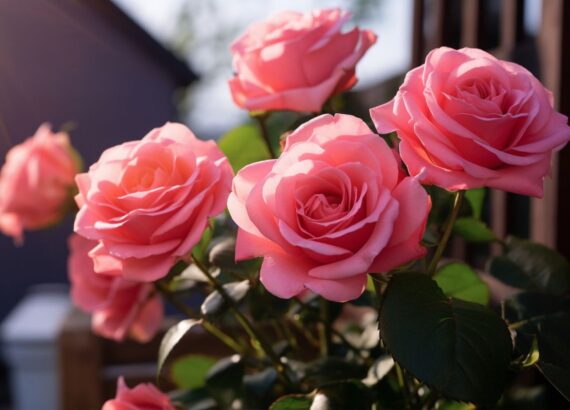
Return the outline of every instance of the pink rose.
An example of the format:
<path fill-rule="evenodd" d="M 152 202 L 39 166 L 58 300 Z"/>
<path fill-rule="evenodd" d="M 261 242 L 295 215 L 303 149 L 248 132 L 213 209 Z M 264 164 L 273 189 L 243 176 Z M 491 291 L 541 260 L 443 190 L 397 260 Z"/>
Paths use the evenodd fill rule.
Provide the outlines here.
<path fill-rule="evenodd" d="M 543 196 L 543 178 L 549 173 L 552 152 L 560 150 L 570 138 L 570 131 L 566 117 L 554 111 L 552 96 L 531 73 L 517 64 L 499 60 L 482 50 L 466 48 L 458 50 L 443 47 L 434 50 L 427 56 L 425 64 L 410 71 L 394 99 L 386 104 L 371 109 L 371 116 L 380 134 L 396 131 L 401 140 L 400 153 L 411 175 L 421 175 L 423 183 L 436 185 L 451 191 L 487 186 L 525 195 Z"/>
<path fill-rule="evenodd" d="M 282 12 L 265 21 L 253 24 L 232 45 L 234 76 L 229 82 L 233 99 L 238 106 L 251 110 L 286 110 L 319 112 L 328 98 L 351 88 L 356 84 L 355 66 L 371 45 L 375 43 L 377 37 L 373 32 L 356 27 L 345 33 L 341 31 L 343 25 L 350 19 L 350 13 L 339 9 L 324 9 L 308 13 L 290 12 Z"/>
<path fill-rule="evenodd" d="M 0 175 L 0 231 L 7 235 L 13 236 L 18 242 L 22 242 L 24 229 L 40 229 L 56 223 L 64 216 L 67 210 L 74 186 L 74 177 L 80 171 L 79 157 L 72 148 L 67 133 L 53 133 L 46 123 L 38 128 L 34 136 L 15 146 L 7 153 L 6 162 L 2 168 Z"/>
<path fill-rule="evenodd" d="M 94 332 L 104 337 L 118 341 L 123 341 L 127 336 L 139 342 L 148 342 L 159 330 L 163 317 L 163 306 L 161 297 L 155 292 L 153 286 L 147 283 L 129 281 L 117 276 L 106 275 L 95 273 L 93 269 L 93 262 L 88 255 L 89 251 L 97 246 L 97 242 L 86 239 L 73 233 L 69 240 L 70 255 L 68 261 L 68 272 L 71 285 L 71 294 L 73 302 L 76 306 L 85 311 L 93 314 L 92 325 Z"/>
<path fill-rule="evenodd" d="M 119 377 L 118 382 L 117 393 L 115 398 L 104 403 L 102 410 L 176 410 L 169 397 L 156 388 L 154 385 L 148 383 L 140 384 L 130 390 L 126 384 L 123 377 Z"/>
<path fill-rule="evenodd" d="M 78 175 L 76 179 L 79 190 L 76 200 L 80 208 L 75 223 L 75 231 L 86 238 L 99 241 L 98 245 L 89 253 L 95 264 L 95 271 L 103 273 L 113 271 L 127 279 L 138 281 L 153 281 L 165 276 L 176 261 L 188 255 L 192 248 L 199 240 L 208 223 L 208 218 L 223 212 L 231 186 L 233 172 L 227 159 L 213 141 L 199 141 L 190 130 L 182 124 L 169 123 L 164 126 L 153 130 L 141 140 L 129 142 L 106 150 L 88 172 Z"/>
<path fill-rule="evenodd" d="M 279 159 L 254 163 L 242 169 L 234 179 L 233 191 L 228 200 L 228 207 L 232 217 L 239 227 L 236 249 L 236 259 L 264 256 L 260 280 L 270 292 L 279 297 L 288 298 L 299 294 L 307 288 L 330 300 L 341 302 L 357 298 L 364 290 L 368 272 L 385 272 L 424 255 L 426 250 L 420 245 L 430 207 L 430 198 L 415 178 L 402 177 L 393 152 L 382 138 L 372 132 L 361 119 L 348 115 L 320 116 L 304 124 L 288 136 L 283 154 Z"/>

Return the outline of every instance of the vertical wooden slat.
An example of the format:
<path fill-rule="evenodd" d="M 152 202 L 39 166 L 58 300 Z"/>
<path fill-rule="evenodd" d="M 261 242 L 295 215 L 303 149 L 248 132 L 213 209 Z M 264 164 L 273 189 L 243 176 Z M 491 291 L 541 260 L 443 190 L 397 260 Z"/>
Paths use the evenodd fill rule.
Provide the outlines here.
<path fill-rule="evenodd" d="M 412 68 L 417 66 L 423 63 L 424 58 L 425 54 L 425 45 L 423 29 L 424 15 L 424 0 L 414 0 L 413 11 L 412 45 Z"/>
<path fill-rule="evenodd" d="M 480 0 L 470 0 L 462 3 L 462 13 L 461 36 L 461 43 L 463 47 L 479 47 L 480 20 L 480 15 L 481 5 Z"/>
<path fill-rule="evenodd" d="M 568 146 L 559 153 L 558 201 L 558 209 L 561 210 L 558 214 L 557 249 L 570 259 L 570 225 L 570 191 L 570 147 Z M 570 51 L 570 10 L 570 2 L 566 1 L 563 4 L 562 28 L 561 39 L 562 43 L 561 45 L 560 92 L 558 104 L 559 111 L 570 118 Z"/>
<path fill-rule="evenodd" d="M 66 320 L 59 336 L 58 344 L 59 348 L 59 373 L 61 390 L 60 395 L 61 409 L 65 410 L 92 409 L 100 409 L 103 402 L 102 390 L 100 381 L 101 365 L 101 359 L 100 344 L 98 339 L 90 330 L 90 317 L 74 309 Z"/>
<path fill-rule="evenodd" d="M 554 93 L 555 107 L 559 106 L 561 83 L 561 68 L 562 56 L 565 51 L 562 46 L 564 0 L 549 0 L 542 3 L 542 21 L 538 40 L 539 44 L 538 50 L 540 55 L 542 82 Z M 545 178 L 544 191 L 544 196 L 541 200 L 533 198 L 531 202 L 531 239 L 540 242 L 552 247 L 556 247 L 557 222 L 558 160 L 556 154 L 553 158 L 551 178 Z"/>

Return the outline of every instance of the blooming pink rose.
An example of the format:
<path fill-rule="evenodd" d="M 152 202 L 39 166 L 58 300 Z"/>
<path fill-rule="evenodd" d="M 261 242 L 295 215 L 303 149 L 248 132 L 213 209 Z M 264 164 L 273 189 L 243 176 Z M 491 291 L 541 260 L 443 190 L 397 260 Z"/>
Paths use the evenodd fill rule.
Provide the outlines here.
<path fill-rule="evenodd" d="M 308 13 L 282 12 L 265 21 L 253 24 L 232 45 L 234 76 L 229 82 L 233 99 L 238 106 L 251 110 L 288 110 L 318 112 L 329 97 L 349 89 L 356 84 L 355 66 L 371 45 L 375 43 L 377 37 L 373 32 L 356 27 L 345 33 L 340 30 L 350 17 L 350 13 L 339 9 L 325 9 Z"/>
<path fill-rule="evenodd" d="M 415 178 L 401 176 L 394 154 L 382 138 L 372 132 L 361 119 L 348 115 L 320 116 L 304 124 L 288 136 L 283 154 L 279 159 L 254 163 L 242 169 L 234 179 L 233 191 L 228 200 L 228 207 L 232 217 L 239 227 L 236 249 L 236 260 L 264 256 L 260 280 L 270 292 L 279 297 L 288 298 L 301 293 L 306 288 L 330 300 L 341 302 L 357 298 L 364 290 L 368 272 L 386 272 L 404 263 L 423 256 L 426 250 L 420 245 L 430 207 L 430 198 Z"/>
<path fill-rule="evenodd" d="M 71 284 L 71 294 L 73 302 L 76 306 L 85 311 L 93 314 L 92 325 L 94 332 L 104 337 L 118 341 L 124 340 L 127 336 L 139 342 L 147 342 L 156 334 L 160 327 L 163 317 L 163 306 L 161 297 L 154 290 L 151 284 L 126 280 L 118 276 L 105 275 L 94 272 L 92 259 L 88 255 L 89 251 L 97 246 L 97 242 L 86 239 L 73 233 L 69 240 L 70 255 L 68 261 L 68 272 Z"/>
<path fill-rule="evenodd" d="M 79 158 L 71 146 L 67 133 L 52 133 L 49 125 L 45 124 L 38 128 L 34 136 L 14 147 L 7 153 L 6 162 L 2 168 L 0 175 L 0 231 L 15 238 L 20 243 L 23 238 L 23 229 L 40 229 L 56 223 L 65 215 L 74 186 L 74 178 L 80 169 Z"/>
<path fill-rule="evenodd" d="M 434 50 L 427 56 L 425 64 L 410 71 L 394 99 L 387 103 L 371 109 L 371 116 L 380 134 L 396 131 L 401 140 L 400 153 L 411 175 L 421 175 L 422 182 L 435 185 L 453 191 L 487 186 L 525 195 L 543 196 L 543 178 L 549 173 L 552 153 L 562 148 L 570 138 L 570 131 L 566 117 L 554 111 L 552 96 L 531 73 L 517 64 L 499 60 L 482 50 L 466 48 L 458 50 L 443 47 Z"/>
<path fill-rule="evenodd" d="M 117 393 L 115 398 L 104 403 L 102 410 L 177 410 L 171 402 L 168 396 L 163 393 L 150 383 L 140 384 L 130 390 L 126 384 L 123 377 L 120 377 L 118 381 Z"/>
<path fill-rule="evenodd" d="M 199 141 L 190 130 L 182 124 L 169 123 L 164 126 L 153 130 L 141 140 L 129 142 L 106 150 L 88 172 L 78 175 L 76 179 L 79 190 L 76 200 L 80 208 L 75 223 L 75 231 L 86 238 L 100 242 L 89 254 L 94 260 L 96 273 L 114 272 L 128 279 L 139 281 L 153 281 L 165 276 L 176 261 L 187 255 L 199 240 L 208 223 L 208 217 L 216 215 L 223 211 L 231 186 L 233 172 L 227 159 L 213 141 Z"/>

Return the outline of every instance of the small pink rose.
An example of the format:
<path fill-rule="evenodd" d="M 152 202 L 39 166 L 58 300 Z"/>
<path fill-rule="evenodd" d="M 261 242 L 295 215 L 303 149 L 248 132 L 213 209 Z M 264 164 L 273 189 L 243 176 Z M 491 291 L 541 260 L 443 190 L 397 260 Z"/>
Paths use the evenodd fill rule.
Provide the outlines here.
<path fill-rule="evenodd" d="M 570 130 L 566 117 L 553 109 L 552 95 L 530 72 L 515 63 L 499 60 L 482 50 L 467 48 L 456 50 L 443 47 L 434 50 L 427 56 L 425 64 L 410 71 L 407 75 L 395 98 L 390 102 L 371 109 L 371 115 L 378 131 L 385 134 L 396 130 L 401 140 L 399 152 L 411 175 L 420 175 L 423 183 L 435 185 L 452 191 L 482 187 L 491 187 L 515 193 L 540 197 L 543 193 L 543 179 L 550 171 L 552 153 L 561 149 L 570 140 Z"/>
<path fill-rule="evenodd" d="M 208 218 L 221 213 L 224 209 L 231 186 L 233 172 L 227 159 L 214 142 L 198 140 L 190 130 L 182 124 L 169 123 L 164 126 L 153 130 L 141 140 L 129 142 L 106 150 L 88 172 L 78 175 L 76 179 L 79 190 L 76 200 L 80 208 L 75 223 L 75 231 L 86 238 L 98 241 L 98 245 L 89 253 L 95 264 L 95 271 L 103 273 L 113 271 L 124 278 L 136 281 L 153 281 L 165 276 L 176 261 L 188 255 L 192 248 L 199 240 L 208 223 Z"/>
<path fill-rule="evenodd" d="M 0 172 L 0 231 L 15 238 L 17 242 L 22 242 L 24 229 L 31 230 L 40 229 L 56 223 L 65 215 L 74 186 L 74 177 L 80 170 L 79 158 L 71 146 L 67 133 L 52 133 L 49 125 L 45 124 L 38 128 L 34 136 L 15 146 L 7 154 L 6 161 Z"/>
<path fill-rule="evenodd" d="M 261 270 L 261 281 L 270 292 L 282 298 L 289 298 L 309 289 L 330 300 L 341 302 L 357 298 L 364 291 L 368 272 L 385 272 L 424 255 L 426 251 L 420 244 L 430 207 L 430 198 L 416 179 L 403 176 L 394 153 L 382 139 L 371 131 L 362 120 L 351 115 L 320 116 L 304 124 L 288 136 L 283 154 L 279 159 L 254 163 L 242 169 L 234 179 L 232 192 L 227 203 L 232 217 L 239 227 L 235 257 L 240 260 L 263 255 L 264 261 Z"/>
<path fill-rule="evenodd" d="M 71 285 L 71 294 L 73 303 L 82 310 L 92 314 L 92 325 L 94 332 L 106 338 L 121 341 L 128 337 L 139 342 L 148 342 L 159 330 L 163 317 L 163 306 L 161 298 L 154 290 L 152 284 L 128 281 L 118 276 L 111 276 L 115 272 L 110 272 L 106 275 L 94 272 L 92 259 L 88 255 L 89 251 L 96 246 L 97 242 L 86 239 L 73 233 L 69 240 L 70 255 L 68 261 L 68 272 Z"/>
<path fill-rule="evenodd" d="M 324 9 L 308 13 L 282 12 L 265 21 L 253 24 L 232 45 L 234 76 L 229 82 L 233 99 L 237 105 L 248 110 L 286 110 L 319 112 L 328 98 L 351 88 L 356 84 L 355 67 L 357 63 L 376 40 L 376 36 L 373 32 L 356 27 L 346 33 L 341 30 L 350 17 L 350 13 L 339 9 Z"/>
<path fill-rule="evenodd" d="M 149 383 L 140 384 L 131 389 L 129 389 L 125 382 L 123 377 L 119 377 L 117 391 L 115 398 L 104 403 L 102 410 L 177 410 L 174 406 L 167 395 L 163 393 L 153 385 Z"/>

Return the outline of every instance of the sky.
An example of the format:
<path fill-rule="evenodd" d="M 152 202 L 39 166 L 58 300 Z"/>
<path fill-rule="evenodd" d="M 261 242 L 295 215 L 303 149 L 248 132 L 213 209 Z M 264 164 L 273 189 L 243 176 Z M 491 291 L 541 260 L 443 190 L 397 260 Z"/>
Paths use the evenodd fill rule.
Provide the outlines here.
<path fill-rule="evenodd" d="M 238 1 L 222 0 L 163 0 L 113 0 L 128 14 L 158 40 L 168 47 L 173 48 L 185 57 L 194 71 L 201 75 L 201 81 L 190 90 L 189 97 L 183 105 L 183 118 L 197 135 L 207 138 L 214 138 L 247 119 L 247 113 L 235 106 L 232 101 L 226 81 L 231 75 L 231 59 L 228 46 L 249 24 L 268 17 L 276 12 L 287 9 L 302 11 L 328 7 L 354 8 L 356 2 L 348 0 L 242 0 Z M 364 28 L 372 29 L 379 37 L 378 41 L 368 52 L 357 66 L 358 88 L 373 84 L 406 70 L 410 65 L 412 0 L 369 0 L 362 2 L 370 5 L 359 19 L 359 25 Z"/>
<path fill-rule="evenodd" d="M 201 138 L 216 138 L 234 126 L 247 120 L 247 114 L 233 104 L 227 84 L 231 74 L 231 56 L 229 52 L 230 43 L 251 23 L 268 17 L 276 12 L 288 9 L 303 11 L 327 7 L 340 7 L 353 10 L 357 4 L 367 4 L 368 8 L 362 10 L 357 22 L 361 27 L 371 29 L 379 36 L 378 41 L 367 53 L 357 67 L 358 82 L 356 89 L 378 83 L 410 68 L 413 0 L 211 0 L 112 0 L 160 42 L 179 53 L 201 77 L 200 81 L 191 88 L 187 98 L 181 106 L 182 118 Z M 536 33 L 539 25 L 541 0 L 527 0 L 525 4 L 525 25 L 528 32 Z"/>

